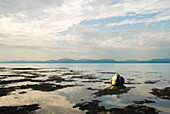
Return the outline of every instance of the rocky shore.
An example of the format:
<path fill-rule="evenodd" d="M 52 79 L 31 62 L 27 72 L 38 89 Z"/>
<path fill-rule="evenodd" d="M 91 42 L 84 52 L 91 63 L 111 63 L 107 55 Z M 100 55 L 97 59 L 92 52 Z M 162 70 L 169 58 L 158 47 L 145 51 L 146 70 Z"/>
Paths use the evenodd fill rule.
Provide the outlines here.
<path fill-rule="evenodd" d="M 108 108 L 104 105 L 100 105 L 105 102 L 102 100 L 108 96 L 115 96 L 115 95 L 119 96 L 128 94 L 139 86 L 139 85 L 146 84 L 146 85 L 159 83 L 161 81 L 155 80 L 147 80 L 143 82 L 138 82 L 137 78 L 133 79 L 134 78 L 127 78 L 125 82 L 124 86 L 111 86 L 110 81 L 109 83 L 110 78 L 106 78 L 94 75 L 86 72 L 64 68 L 57 68 L 53 69 L 43 68 L 8 68 L 2 67 L 0 70 L 0 99 L 6 98 L 4 96 L 9 96 L 14 99 L 16 98 L 20 99 L 20 95 L 28 95 L 29 92 L 36 91 L 48 93 L 51 92 L 63 91 L 64 89 L 68 88 L 68 90 L 74 88 L 81 89 L 79 90 L 90 92 L 86 98 L 82 98 L 79 102 L 75 102 L 72 108 L 81 110 L 83 113 L 87 113 L 91 114 L 98 113 L 100 114 L 105 113 L 110 114 L 108 113 L 126 114 L 130 113 L 139 114 L 143 113 L 148 114 L 157 114 L 161 111 L 154 107 L 145 104 L 153 104 L 157 102 L 148 97 L 142 100 L 138 100 L 134 99 L 134 101 L 129 103 L 122 108 L 118 108 L 113 106 L 112 108 Z M 37 102 L 36 104 L 32 102 L 32 104 L 18 105 L 14 106 L 14 105 L 10 106 L 10 103 L 7 107 L 0 104 L 0 112 L 3 114 L 13 113 L 17 114 L 24 113 L 30 113 L 38 111 L 44 108 L 41 104 Z M 159 99 L 163 99 L 170 100 L 170 87 L 166 87 L 164 88 L 152 88 L 148 94 L 153 95 Z M 115 74 L 115 72 L 95 71 L 100 75 L 106 75 L 110 74 L 111 75 Z"/>

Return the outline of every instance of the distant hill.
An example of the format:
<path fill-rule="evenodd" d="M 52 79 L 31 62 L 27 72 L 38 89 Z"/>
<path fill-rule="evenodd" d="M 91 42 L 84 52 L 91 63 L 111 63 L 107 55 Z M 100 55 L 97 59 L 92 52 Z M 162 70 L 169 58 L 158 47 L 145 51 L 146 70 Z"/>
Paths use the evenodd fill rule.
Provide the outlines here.
<path fill-rule="evenodd" d="M 170 58 L 165 58 L 163 59 L 159 59 L 145 60 L 143 61 L 133 60 L 119 61 L 121 63 L 170 63 Z"/>
<path fill-rule="evenodd" d="M 170 58 L 166 58 L 164 59 L 153 59 L 146 62 L 155 63 L 170 63 Z"/>
<path fill-rule="evenodd" d="M 77 60 L 66 58 L 62 58 L 64 59 L 52 60 L 44 61 L 42 62 L 49 63 L 77 63 Z"/>
<path fill-rule="evenodd" d="M 158 59 L 147 60 L 143 61 L 133 60 L 117 61 L 113 59 L 99 59 L 95 60 L 91 59 L 84 59 L 76 60 L 68 58 L 65 58 L 56 60 L 40 61 L 4 61 L 0 62 L 1 63 L 170 63 L 170 58 Z"/>
<path fill-rule="evenodd" d="M 113 59 L 100 59 L 96 60 L 86 59 L 79 59 L 81 60 L 77 60 L 77 62 L 82 63 L 115 63 L 118 62 Z"/>
<path fill-rule="evenodd" d="M 76 60 L 67 58 L 63 58 L 63 59 L 54 60 L 44 61 L 42 62 L 47 63 L 45 62 L 50 63 L 115 63 L 118 62 L 113 59 L 100 59 L 96 60 L 88 59 L 84 59 Z"/>

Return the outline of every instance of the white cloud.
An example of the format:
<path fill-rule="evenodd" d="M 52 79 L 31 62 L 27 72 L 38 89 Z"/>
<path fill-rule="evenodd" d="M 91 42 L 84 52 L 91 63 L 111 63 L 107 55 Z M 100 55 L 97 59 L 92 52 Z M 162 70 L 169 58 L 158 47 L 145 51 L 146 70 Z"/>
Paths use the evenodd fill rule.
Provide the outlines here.
<path fill-rule="evenodd" d="M 119 48 L 130 48 L 143 50 L 155 48 L 159 48 L 160 47 L 153 45 L 160 42 L 170 42 L 170 36 L 169 38 L 170 32 L 163 31 L 145 30 L 125 30 L 107 31 L 101 31 L 94 29 L 91 28 L 87 26 L 75 26 L 73 29 L 73 35 L 79 38 L 79 41 L 84 42 L 88 42 L 84 44 L 86 45 L 89 44 L 89 45 L 94 46 L 106 47 Z M 170 46 L 169 46 L 166 48 L 170 48 Z"/>
<path fill-rule="evenodd" d="M 25 34 L 41 36 L 42 32 L 44 37 L 45 32 L 47 34 L 61 32 L 66 30 L 70 27 L 79 23 L 84 20 L 108 18 L 108 17 L 117 16 L 126 16 L 128 12 L 134 12 L 137 14 L 144 14 L 156 12 L 159 12 L 167 8 L 169 8 L 169 1 L 167 0 L 162 1 L 160 0 L 151 0 L 153 1 L 141 0 L 136 1 L 132 0 L 118 1 L 117 2 L 112 4 L 112 0 L 101 1 L 93 0 L 78 0 L 80 1 L 75 0 L 69 1 L 71 0 L 66 0 L 60 1 L 62 0 L 55 1 L 53 0 L 48 2 L 44 0 L 42 1 L 20 1 L 22 0 L 17 1 L 13 0 L 14 1 L 7 1 L 9 0 L 2 2 L 3 1 L 0 2 L 3 7 L 1 8 L 0 25 L 1 27 L 0 32 L 7 32 L 11 34 L 13 33 L 18 34 Z M 113 23 L 113 25 L 130 24 L 139 23 L 140 21 L 131 20 L 127 20 L 127 21 L 120 23 Z M 169 13 L 167 13 L 162 20 L 168 19 L 169 19 Z M 161 20 L 158 16 L 157 18 L 159 20 Z"/>
<path fill-rule="evenodd" d="M 18 59 L 16 58 L 32 60 L 33 57 L 36 60 L 41 59 L 39 60 L 58 59 L 64 57 L 77 59 L 84 58 L 91 58 L 95 59 L 104 58 L 114 58 L 118 60 L 127 59 L 146 59 L 154 55 L 159 54 L 155 57 L 165 57 L 170 56 L 166 53 L 161 53 L 170 48 L 169 44 L 170 40 L 169 36 L 170 32 L 161 31 L 145 30 L 128 30 L 106 31 L 102 31 L 96 30 L 87 26 L 79 26 L 74 26 L 72 34 L 68 34 L 64 36 L 58 36 L 58 38 L 50 39 L 49 40 L 45 38 L 40 41 L 35 39 L 29 40 L 21 40 L 17 41 L 10 39 L 4 41 L 1 38 L 0 42 L 7 45 L 0 45 L 1 49 L 0 52 L 5 55 L 8 55 L 8 57 L 1 56 L 1 60 L 6 59 L 10 59 L 12 56 L 12 59 Z M 136 53 L 142 53 L 142 55 Z"/>
<path fill-rule="evenodd" d="M 33 59 L 60 58 L 65 57 L 69 57 L 80 58 L 89 56 L 89 58 L 95 58 L 100 56 L 103 57 L 101 53 L 97 52 L 98 48 L 105 50 L 105 49 L 109 47 L 108 52 L 113 49 L 117 49 L 116 52 L 120 48 L 143 49 L 143 47 L 148 48 L 159 48 L 159 46 L 153 44 L 159 42 L 163 38 L 162 42 L 169 42 L 169 32 L 164 32 L 146 31 L 142 30 L 120 31 L 103 31 L 97 30 L 87 26 L 82 26 L 78 24 L 85 20 L 89 20 L 102 19 L 110 17 L 125 16 L 130 15 L 127 13 L 131 12 L 135 15 L 142 14 L 150 14 L 154 13 L 163 12 L 148 20 L 143 19 L 137 20 L 126 20 L 119 23 L 111 23 L 106 26 L 114 26 L 126 24 L 145 23 L 158 21 L 169 20 L 169 11 L 166 9 L 169 8 L 169 0 L 154 0 L 150 1 L 146 0 L 99 0 L 49 0 L 51 1 L 43 0 L 31 0 L 27 1 L 19 0 L 6 0 L 4 1 L 0 1 L 0 39 L 1 47 L 0 52 L 4 54 L 0 59 L 6 60 L 5 59 L 10 53 L 9 59 L 17 58 L 13 50 L 17 50 L 17 54 L 19 54 L 22 58 Z M 64 36 L 61 32 L 69 30 L 69 28 L 71 32 Z M 26 55 L 23 55 L 25 49 L 28 51 Z M 36 53 L 31 58 L 31 52 Z M 96 24 L 91 24 L 97 27 L 99 26 Z"/>
<path fill-rule="evenodd" d="M 170 20 L 170 11 L 168 10 L 165 11 L 157 15 L 152 18 L 142 19 L 137 20 L 135 19 L 129 20 L 125 20 L 121 22 L 113 23 L 106 24 L 107 27 L 117 26 L 131 24 L 142 23 L 146 23 L 157 22 Z"/>

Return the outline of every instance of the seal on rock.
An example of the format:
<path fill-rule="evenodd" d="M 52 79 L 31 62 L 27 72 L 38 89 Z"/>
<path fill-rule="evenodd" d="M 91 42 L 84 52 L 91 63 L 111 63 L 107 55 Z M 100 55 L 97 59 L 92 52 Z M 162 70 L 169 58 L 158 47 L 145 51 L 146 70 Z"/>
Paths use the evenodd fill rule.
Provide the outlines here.
<path fill-rule="evenodd" d="M 111 80 L 111 85 L 114 86 L 123 86 L 124 82 L 125 82 L 124 78 L 119 75 L 120 74 L 115 74 L 114 78 L 113 76 Z"/>

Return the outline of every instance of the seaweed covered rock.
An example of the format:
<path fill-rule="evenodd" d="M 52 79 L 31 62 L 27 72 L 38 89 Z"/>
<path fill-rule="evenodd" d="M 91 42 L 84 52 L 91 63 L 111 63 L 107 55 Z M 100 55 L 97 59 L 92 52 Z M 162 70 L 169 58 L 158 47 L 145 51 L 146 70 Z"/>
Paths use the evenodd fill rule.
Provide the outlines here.
<path fill-rule="evenodd" d="M 101 89 L 97 92 L 94 93 L 95 96 L 98 97 L 106 95 L 120 94 L 127 93 L 131 88 L 130 87 L 122 86 L 111 86 L 104 89 Z"/>

